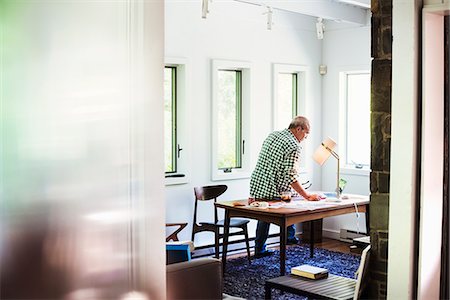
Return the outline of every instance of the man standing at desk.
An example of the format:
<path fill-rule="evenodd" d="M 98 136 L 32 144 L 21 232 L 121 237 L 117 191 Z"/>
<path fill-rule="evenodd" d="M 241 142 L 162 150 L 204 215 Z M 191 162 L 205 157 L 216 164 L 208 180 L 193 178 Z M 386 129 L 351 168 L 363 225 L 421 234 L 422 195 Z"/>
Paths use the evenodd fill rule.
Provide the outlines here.
<path fill-rule="evenodd" d="M 319 196 L 315 194 L 308 194 L 297 180 L 300 155 L 300 142 L 307 138 L 310 128 L 308 119 L 302 116 L 297 116 L 291 122 L 288 128 L 280 131 L 272 132 L 265 140 L 262 146 L 255 169 L 252 174 L 250 184 L 250 195 L 255 198 L 268 199 L 279 198 L 283 192 L 294 190 L 304 198 L 308 200 L 319 200 Z M 266 250 L 266 242 L 268 235 L 270 223 L 258 221 L 256 233 L 255 246 L 255 257 L 257 258 L 272 255 L 272 251 Z M 287 227 L 287 244 L 295 244 L 299 241 L 295 236 L 295 228 L 294 225 Z"/>

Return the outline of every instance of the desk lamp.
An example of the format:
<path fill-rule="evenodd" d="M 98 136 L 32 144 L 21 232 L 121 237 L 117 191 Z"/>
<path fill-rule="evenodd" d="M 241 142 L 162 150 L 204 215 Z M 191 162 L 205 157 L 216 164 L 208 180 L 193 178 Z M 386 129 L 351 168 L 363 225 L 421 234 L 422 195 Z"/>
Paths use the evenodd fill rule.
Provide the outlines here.
<path fill-rule="evenodd" d="M 331 155 L 337 159 L 337 177 L 336 194 L 336 198 L 340 199 L 340 176 L 339 172 L 340 170 L 340 166 L 339 155 L 333 150 L 336 146 L 336 142 L 332 139 L 329 137 L 327 137 L 316 150 L 314 154 L 313 153 L 313 158 L 316 162 L 322 166 L 324 163 L 330 156 Z"/>

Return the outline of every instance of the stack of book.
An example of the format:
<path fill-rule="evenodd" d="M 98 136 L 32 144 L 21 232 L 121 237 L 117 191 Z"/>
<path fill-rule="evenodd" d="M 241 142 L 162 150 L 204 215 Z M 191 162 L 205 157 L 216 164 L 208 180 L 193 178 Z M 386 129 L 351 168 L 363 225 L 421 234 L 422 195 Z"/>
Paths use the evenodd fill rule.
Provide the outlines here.
<path fill-rule="evenodd" d="M 328 276 L 328 270 L 326 269 L 308 265 L 300 265 L 302 266 L 293 267 L 291 270 L 291 274 L 316 280 L 317 279 L 327 278 Z"/>

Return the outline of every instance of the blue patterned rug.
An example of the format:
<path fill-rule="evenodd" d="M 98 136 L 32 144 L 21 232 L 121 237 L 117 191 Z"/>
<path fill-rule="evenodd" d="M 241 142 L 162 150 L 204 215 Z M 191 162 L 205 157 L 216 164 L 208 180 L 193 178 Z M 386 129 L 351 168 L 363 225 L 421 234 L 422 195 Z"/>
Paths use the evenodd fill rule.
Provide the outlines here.
<path fill-rule="evenodd" d="M 244 256 L 234 259 L 227 260 L 226 271 L 224 279 L 224 293 L 248 299 L 264 299 L 264 284 L 266 279 L 272 278 L 280 276 L 279 269 L 279 252 L 277 249 L 274 255 L 267 257 L 252 260 L 250 265 L 246 256 Z M 288 246 L 286 252 L 286 274 L 289 274 L 292 267 L 304 264 L 307 264 L 328 269 L 331 274 L 353 278 L 360 261 L 360 255 L 348 254 L 317 248 L 314 251 L 314 258 L 309 257 L 310 254 L 308 245 L 297 245 L 293 246 Z M 285 300 L 292 299 L 309 299 L 288 293 L 282 293 L 273 289 L 272 294 L 273 299 L 281 299 Z"/>

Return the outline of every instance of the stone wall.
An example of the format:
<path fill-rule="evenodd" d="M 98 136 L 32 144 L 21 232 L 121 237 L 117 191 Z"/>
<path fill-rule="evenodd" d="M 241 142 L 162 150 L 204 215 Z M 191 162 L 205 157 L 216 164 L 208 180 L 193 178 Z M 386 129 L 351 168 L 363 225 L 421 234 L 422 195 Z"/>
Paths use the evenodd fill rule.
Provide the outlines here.
<path fill-rule="evenodd" d="M 373 59 L 372 64 L 371 97 L 371 165 L 370 186 L 371 192 L 370 215 L 371 256 L 368 288 L 366 292 L 369 298 L 386 299 L 388 239 L 389 195 L 390 160 L 391 122 L 391 98 L 392 62 L 392 0 L 371 0 L 372 18 L 372 40 L 371 55 Z"/>

